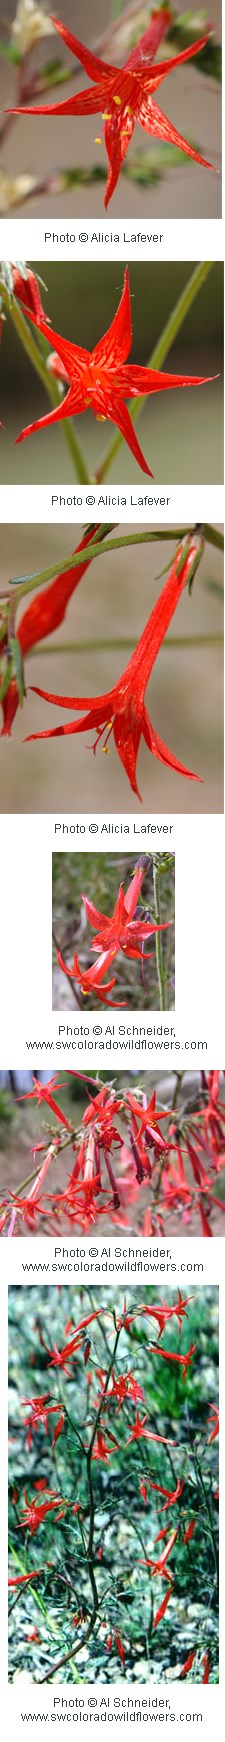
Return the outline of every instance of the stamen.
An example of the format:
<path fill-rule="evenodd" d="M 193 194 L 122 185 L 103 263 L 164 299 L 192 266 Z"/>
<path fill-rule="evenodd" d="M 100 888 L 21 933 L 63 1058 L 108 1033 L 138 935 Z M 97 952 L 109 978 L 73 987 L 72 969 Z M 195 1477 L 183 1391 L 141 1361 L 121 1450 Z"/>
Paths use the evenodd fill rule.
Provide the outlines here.
<path fill-rule="evenodd" d="M 105 415 L 103 414 L 96 414 L 96 421 L 100 421 L 102 422 L 107 421 Z"/>
<path fill-rule="evenodd" d="M 95 139 L 95 143 L 101 144 L 102 142 L 101 136 L 96 136 Z"/>
<path fill-rule="evenodd" d="M 111 114 L 108 112 L 102 112 L 102 118 L 104 121 L 107 120 L 111 120 Z"/>
<path fill-rule="evenodd" d="M 114 95 L 113 97 L 113 101 L 119 106 L 121 106 L 121 99 L 118 95 Z"/>

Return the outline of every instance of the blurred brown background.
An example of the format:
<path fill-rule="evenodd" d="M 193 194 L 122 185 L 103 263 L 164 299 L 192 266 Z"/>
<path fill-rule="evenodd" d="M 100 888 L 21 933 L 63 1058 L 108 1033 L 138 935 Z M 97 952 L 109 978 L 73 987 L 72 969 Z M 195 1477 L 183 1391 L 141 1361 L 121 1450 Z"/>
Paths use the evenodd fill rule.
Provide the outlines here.
<path fill-rule="evenodd" d="M 223 265 L 217 261 L 212 267 L 165 361 L 165 371 L 210 377 L 219 374 L 219 378 L 200 387 L 159 392 L 148 398 L 138 419 L 137 430 L 144 454 L 157 482 L 177 483 L 223 483 L 223 402 L 222 379 L 223 353 Z M 63 422 L 37 432 L 18 447 L 12 446 L 22 428 L 49 410 L 47 395 L 25 353 L 8 316 L 4 324 L 1 353 L 1 417 L 5 427 L 0 440 L 0 483 L 74 483 L 73 463 L 65 441 Z M 46 286 L 42 294 L 45 309 L 55 329 L 76 344 L 91 350 L 108 327 L 116 312 L 124 280 L 124 267 L 118 262 L 81 263 L 59 262 L 52 264 L 41 261 L 34 264 Z M 130 264 L 133 337 L 132 350 L 129 361 L 145 365 L 179 297 L 188 285 L 195 263 L 188 262 Z M 76 433 L 82 445 L 91 476 L 109 447 L 116 428 L 108 420 L 102 425 L 91 410 L 76 418 Z M 148 487 L 148 480 L 124 443 L 109 469 L 109 483 L 116 481 Z M 49 345 L 43 340 L 46 356 L 52 347 L 49 333 Z"/>
<path fill-rule="evenodd" d="M 1 164 L 11 177 L 28 172 L 40 178 L 61 168 L 82 167 L 106 163 L 105 146 L 95 145 L 95 135 L 99 133 L 98 116 L 80 118 L 22 118 L 17 120 L 4 144 Z M 213 174 L 181 155 L 179 166 L 169 170 L 158 186 L 149 189 L 138 186 L 121 176 L 109 209 L 111 218 L 142 219 L 178 218 L 219 217 L 221 213 L 221 191 L 220 174 Z M 220 170 L 221 154 L 221 95 L 219 85 L 188 63 L 169 76 L 156 95 L 161 108 L 186 139 Z M 115 10 L 112 0 L 85 0 L 82 9 L 78 0 L 61 0 L 57 12 L 63 23 L 91 47 L 99 49 L 102 33 L 108 29 Z M 104 214 L 104 182 L 90 187 L 76 187 L 66 193 L 48 196 L 47 208 L 55 218 L 96 218 Z M 76 77 L 76 62 L 54 33 L 35 49 L 32 57 L 35 68 L 60 55 L 66 67 L 71 66 L 71 79 L 66 85 L 52 90 L 52 100 L 59 101 L 90 84 L 83 71 Z M 1 107 L 15 103 L 15 70 L 1 60 Z M 221 40 L 221 0 L 210 0 L 210 6 L 199 12 L 199 36 L 203 32 L 206 18 Z M 137 126 L 130 151 L 143 153 L 154 149 L 155 143 Z M 1 36 L 9 40 L 9 27 L 16 13 L 16 0 L 4 0 Z M 46 196 L 35 196 L 29 204 L 20 207 L 21 213 L 32 216 L 46 215 Z M 148 0 L 143 0 L 141 32 L 146 28 L 149 18 Z M 180 52 L 169 43 L 168 50 L 163 44 L 158 59 Z M 180 15 L 185 14 L 185 5 L 179 4 Z M 105 58 L 113 61 L 112 48 Z M 121 54 L 121 65 L 126 58 L 127 50 Z M 121 4 L 121 17 L 127 6 Z"/>
<path fill-rule="evenodd" d="M 138 779 L 144 809 L 162 813 L 210 813 L 223 811 L 223 645 L 211 638 L 223 635 L 223 558 L 221 552 L 207 545 L 190 597 L 186 588 L 149 682 L 146 698 L 152 723 L 180 760 L 202 777 L 202 784 L 185 779 L 151 757 L 142 739 L 138 760 Z M 50 653 L 48 640 L 25 661 L 26 685 L 36 684 L 55 693 L 96 695 L 113 686 L 129 658 L 128 636 L 138 639 L 164 581 L 158 579 L 166 564 L 171 567 L 176 545 L 169 541 L 102 554 L 87 571 L 70 602 L 65 621 L 49 642 L 56 650 Z M 22 743 L 27 734 L 72 720 L 72 713 L 55 708 L 31 693 L 28 687 L 26 700 L 13 725 L 12 740 L 0 739 L 0 807 L 2 812 L 101 812 L 138 813 L 141 821 L 142 807 L 131 791 L 112 739 L 109 743 L 109 755 L 92 754 L 93 732 L 34 744 Z M 3 526 L 1 532 L 0 583 L 3 589 L 15 575 L 30 573 L 67 557 L 79 542 L 82 530 L 79 526 Z M 142 530 L 135 525 L 121 528 L 124 535 Z M 110 642 L 107 651 L 95 645 L 102 639 Z M 123 646 L 116 648 L 111 645 L 112 638 L 121 638 Z M 183 647 L 176 647 L 176 639 L 184 639 Z M 69 652 L 56 652 L 63 645 Z"/>

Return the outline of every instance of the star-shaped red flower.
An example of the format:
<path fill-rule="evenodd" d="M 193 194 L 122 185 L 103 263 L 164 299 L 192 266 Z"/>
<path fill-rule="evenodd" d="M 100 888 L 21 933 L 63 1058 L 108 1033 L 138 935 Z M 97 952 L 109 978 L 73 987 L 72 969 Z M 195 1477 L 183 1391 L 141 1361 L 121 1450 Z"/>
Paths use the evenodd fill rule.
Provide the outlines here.
<path fill-rule="evenodd" d="M 81 414 L 90 406 L 98 419 L 109 420 L 116 424 L 142 470 L 152 477 L 152 473 L 143 454 L 127 407 L 123 400 L 174 388 L 200 385 L 204 383 L 206 378 L 169 374 L 137 365 L 125 365 L 132 343 L 131 304 L 128 267 L 126 268 L 122 295 L 116 314 L 110 327 L 91 353 L 87 350 L 65 339 L 51 328 L 51 338 L 63 369 L 63 376 L 69 383 L 69 389 L 61 403 L 21 431 L 17 439 L 17 444 L 40 428 L 44 428 L 72 416 Z M 31 309 L 26 308 L 27 315 L 49 341 L 49 324 L 39 316 L 38 323 Z"/>
<path fill-rule="evenodd" d="M 154 923 L 133 918 L 139 897 L 145 873 L 145 867 L 141 866 L 136 870 L 125 895 L 122 884 L 120 884 L 117 898 L 112 918 L 96 909 L 91 900 L 84 893 L 82 897 L 87 917 L 91 926 L 97 929 L 92 945 L 92 950 L 103 951 L 113 948 L 115 954 L 120 950 L 130 958 L 134 958 L 142 961 L 142 952 L 136 947 L 138 942 L 144 943 L 151 936 L 160 930 L 165 929 L 169 922 L 158 925 Z"/>
<path fill-rule="evenodd" d="M 121 69 L 102 61 L 88 50 L 60 21 L 53 17 L 52 21 L 60 36 L 94 82 L 92 87 L 62 101 L 37 107 L 32 105 L 10 111 L 15 113 L 68 116 L 86 115 L 101 112 L 105 124 L 104 131 L 106 149 L 109 161 L 109 171 L 104 202 L 106 208 L 116 187 L 121 167 L 137 121 L 148 134 L 174 144 L 188 156 L 208 168 L 214 167 L 189 145 L 159 109 L 152 98 L 163 79 L 178 66 L 199 53 L 207 41 L 207 33 L 178 55 L 153 67 L 153 61 L 160 43 L 171 21 L 170 9 L 159 9 L 153 16 L 149 26 Z"/>

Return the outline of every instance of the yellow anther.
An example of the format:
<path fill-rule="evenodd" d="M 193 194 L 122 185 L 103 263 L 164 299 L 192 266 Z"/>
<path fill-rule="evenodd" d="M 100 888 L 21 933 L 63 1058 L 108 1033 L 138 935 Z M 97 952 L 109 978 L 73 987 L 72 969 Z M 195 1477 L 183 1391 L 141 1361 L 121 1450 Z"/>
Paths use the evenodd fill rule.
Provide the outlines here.
<path fill-rule="evenodd" d="M 121 99 L 118 95 L 114 95 L 113 98 L 114 102 L 119 106 L 121 106 Z"/>
<path fill-rule="evenodd" d="M 127 112 L 128 116 L 132 116 L 132 109 L 128 104 L 127 106 Z"/>
<path fill-rule="evenodd" d="M 103 754 L 109 754 L 109 750 L 107 746 L 102 746 L 101 749 Z"/>
<path fill-rule="evenodd" d="M 104 414 L 96 414 L 96 420 L 99 421 L 103 422 L 106 421 L 106 418 Z"/>
<path fill-rule="evenodd" d="M 105 122 L 105 120 L 110 120 L 111 118 L 111 116 L 109 112 L 103 112 L 102 114 L 102 118 Z"/>
<path fill-rule="evenodd" d="M 102 142 L 101 136 L 96 136 L 95 139 L 95 143 L 97 143 L 101 144 Z"/>

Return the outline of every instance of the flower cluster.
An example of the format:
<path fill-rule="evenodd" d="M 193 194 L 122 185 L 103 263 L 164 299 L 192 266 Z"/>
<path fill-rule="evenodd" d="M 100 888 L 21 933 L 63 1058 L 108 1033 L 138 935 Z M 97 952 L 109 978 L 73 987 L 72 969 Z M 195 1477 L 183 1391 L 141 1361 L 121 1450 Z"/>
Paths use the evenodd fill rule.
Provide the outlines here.
<path fill-rule="evenodd" d="M 150 1657 L 154 1661 L 156 1631 L 164 1622 L 165 1638 L 174 1643 L 180 1591 L 191 1587 L 196 1554 L 204 1554 L 210 1593 L 210 1615 L 217 1589 L 216 1453 L 208 1450 L 215 1433 L 208 1432 L 215 1415 L 218 1432 L 218 1411 L 205 1400 L 203 1430 L 199 1432 L 199 1388 L 197 1426 L 189 1441 L 185 1428 L 179 1374 L 174 1377 L 174 1360 L 181 1364 L 184 1383 L 193 1399 L 194 1369 L 199 1358 L 197 1342 L 190 1333 L 196 1325 L 194 1298 L 168 1293 L 167 1301 L 151 1288 L 123 1302 L 116 1292 L 106 1305 L 95 1306 L 76 1322 L 76 1306 L 72 1295 L 72 1319 L 59 1309 L 60 1327 L 57 1344 L 47 1347 L 44 1314 L 39 1312 L 32 1332 L 32 1365 L 35 1370 L 36 1394 L 21 1400 L 27 1467 L 26 1487 L 12 1487 L 12 1548 L 24 1536 L 23 1572 L 10 1565 L 9 1590 L 26 1583 L 31 1596 L 29 1621 L 33 1622 L 32 1578 L 42 1579 L 43 1597 L 48 1590 L 48 1611 L 54 1587 L 60 1591 L 62 1540 L 66 1546 L 69 1611 L 69 1645 L 57 1655 L 57 1642 L 46 1668 L 47 1680 L 76 1656 L 95 1633 L 103 1664 L 105 1652 L 119 1657 L 124 1671 L 128 1673 L 134 1661 L 136 1621 L 136 1587 L 148 1613 L 148 1587 L 151 1601 L 147 1628 Z M 211 1673 L 207 1624 L 200 1638 L 197 1622 L 193 1631 L 185 1629 L 186 1653 L 183 1648 L 181 1626 L 177 1643 L 178 1678 L 193 1672 L 196 1679 L 205 1682 Z M 130 1627 L 122 1581 L 118 1595 L 112 1552 L 115 1506 L 128 1531 L 131 1602 L 135 1606 Z M 39 1350 L 44 1365 L 51 1370 L 51 1393 L 40 1394 L 38 1388 Z M 167 1360 L 172 1399 L 163 1405 L 160 1372 L 161 1357 Z M 149 1346 L 148 1330 L 159 1322 L 159 1341 Z M 44 1474 L 35 1480 L 34 1440 Z M 41 1546 L 37 1564 L 34 1542 L 32 1571 L 32 1544 L 38 1532 Z M 57 1438 L 57 1483 L 52 1478 Z M 100 1341 L 104 1347 L 104 1366 L 99 1366 Z M 117 1474 L 121 1483 L 121 1509 Z M 190 1329 L 185 1324 L 192 1312 Z M 167 1348 L 161 1345 L 165 1333 Z M 172 1413 L 172 1432 L 168 1430 Z"/>
<path fill-rule="evenodd" d="M 66 1073 L 68 1084 L 74 1079 L 86 1085 L 86 1103 L 78 1126 L 68 1117 L 58 1100 L 61 1084 L 55 1097 L 56 1078 L 40 1084 L 35 1077 L 33 1090 L 23 1097 L 46 1107 L 46 1113 L 51 1122 L 36 1143 L 29 1180 L 21 1182 L 16 1194 L 7 1184 L 1 1195 L 0 1230 L 3 1235 L 38 1231 L 44 1223 L 51 1231 L 71 1227 L 87 1233 L 104 1217 L 104 1229 L 116 1226 L 129 1232 L 134 1228 L 150 1237 L 172 1231 L 188 1233 L 200 1229 L 204 1237 L 212 1237 L 214 1208 L 222 1221 L 224 1210 L 223 1196 L 218 1195 L 218 1182 L 225 1164 L 225 1106 L 222 1091 L 222 1072 L 202 1072 L 190 1101 L 187 1078 L 174 1107 L 165 1099 L 165 1078 L 163 1086 L 163 1105 L 160 1104 L 160 1084 L 148 1102 L 145 1090 L 137 1085 L 135 1093 L 118 1079 L 118 1087 L 75 1072 Z M 72 1167 L 60 1189 L 54 1188 L 54 1163 L 70 1149 L 72 1153 Z M 160 1334 L 164 1327 L 164 1313 L 161 1305 L 158 1319 Z M 46 1189 L 46 1177 L 51 1170 L 51 1191 Z M 180 1308 L 180 1327 L 184 1314 Z"/>

